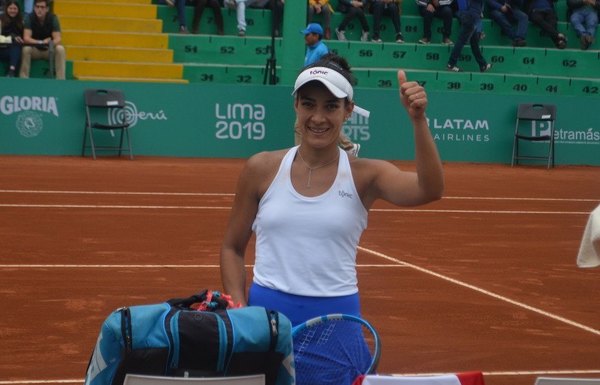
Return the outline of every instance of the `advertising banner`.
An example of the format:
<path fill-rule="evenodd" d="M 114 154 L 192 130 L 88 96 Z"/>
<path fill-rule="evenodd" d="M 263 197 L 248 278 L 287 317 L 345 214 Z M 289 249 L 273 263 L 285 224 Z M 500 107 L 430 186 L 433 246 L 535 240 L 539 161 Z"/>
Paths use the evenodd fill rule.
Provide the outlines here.
<path fill-rule="evenodd" d="M 117 88 L 125 92 L 127 103 L 126 114 L 130 125 L 134 155 L 160 156 L 245 158 L 257 152 L 293 146 L 294 101 L 289 86 L 119 83 L 72 81 L 58 81 L 50 79 L 10 79 L 0 79 L 0 154 L 53 155 L 81 155 L 85 117 L 83 90 L 87 88 Z M 516 118 L 516 108 L 519 103 L 552 103 L 558 106 L 555 137 L 557 164 L 600 165 L 600 121 L 594 113 L 600 102 L 592 98 L 504 95 L 446 92 L 430 92 L 427 112 L 430 128 L 444 161 L 491 163 L 510 163 Z M 412 127 L 406 113 L 400 104 L 397 90 L 358 88 L 355 92 L 355 103 L 372 112 L 369 119 L 354 114 L 344 127 L 345 133 L 354 141 L 362 144 L 361 156 L 395 160 L 412 160 L 414 156 Z M 94 133 L 100 144 L 116 140 L 119 136 L 112 132 Z M 541 142 L 530 145 L 545 152 L 548 143 Z"/>

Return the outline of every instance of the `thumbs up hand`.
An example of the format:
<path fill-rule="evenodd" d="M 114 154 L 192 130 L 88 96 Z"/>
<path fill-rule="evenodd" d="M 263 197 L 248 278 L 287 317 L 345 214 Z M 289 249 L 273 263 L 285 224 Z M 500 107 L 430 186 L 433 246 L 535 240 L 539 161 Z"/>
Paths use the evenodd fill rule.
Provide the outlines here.
<path fill-rule="evenodd" d="M 424 117 L 426 108 L 428 103 L 427 95 L 423 87 L 418 83 L 414 81 L 408 81 L 404 70 L 399 70 L 397 74 L 401 102 L 407 111 L 411 119 L 416 119 Z"/>

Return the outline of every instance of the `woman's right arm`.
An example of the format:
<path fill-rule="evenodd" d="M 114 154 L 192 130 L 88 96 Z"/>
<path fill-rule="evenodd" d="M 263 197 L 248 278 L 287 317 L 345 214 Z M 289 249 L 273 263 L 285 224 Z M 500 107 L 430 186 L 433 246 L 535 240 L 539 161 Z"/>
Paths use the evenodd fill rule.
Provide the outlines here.
<path fill-rule="evenodd" d="M 259 201 L 270 184 L 281 158 L 275 152 L 262 152 L 249 158 L 238 179 L 234 201 L 221 249 L 220 262 L 222 284 L 225 293 L 231 295 L 235 303 L 247 304 L 246 289 L 246 273 L 244 259 L 247 246 L 252 235 L 252 226 L 258 211 Z"/>

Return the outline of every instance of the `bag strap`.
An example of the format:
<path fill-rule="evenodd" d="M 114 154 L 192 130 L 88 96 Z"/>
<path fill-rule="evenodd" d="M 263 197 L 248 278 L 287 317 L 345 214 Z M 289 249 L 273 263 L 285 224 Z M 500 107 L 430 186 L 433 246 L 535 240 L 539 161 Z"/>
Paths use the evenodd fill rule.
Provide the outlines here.
<path fill-rule="evenodd" d="M 202 302 L 206 300 L 208 291 L 207 289 L 204 289 L 197 294 L 184 298 L 176 298 L 170 299 L 166 301 L 170 306 L 182 309 L 189 309 L 192 304 Z"/>
<path fill-rule="evenodd" d="M 271 310 L 267 310 L 267 317 L 269 321 L 270 339 L 269 351 L 275 351 L 277 345 L 279 333 L 279 312 Z"/>

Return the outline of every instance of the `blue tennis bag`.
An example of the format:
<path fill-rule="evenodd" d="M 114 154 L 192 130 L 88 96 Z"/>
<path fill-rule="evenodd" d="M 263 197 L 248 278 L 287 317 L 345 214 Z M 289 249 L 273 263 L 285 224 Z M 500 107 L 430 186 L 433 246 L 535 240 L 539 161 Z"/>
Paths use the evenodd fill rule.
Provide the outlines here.
<path fill-rule="evenodd" d="M 195 310 L 194 305 L 206 303 L 207 293 L 220 293 L 205 291 L 187 298 L 172 299 L 163 303 L 119 308 L 110 314 L 104 322 L 87 369 L 84 385 L 121 385 L 127 373 L 166 376 L 197 377 L 212 377 L 257 374 L 265 374 L 267 385 L 293 385 L 295 381 L 291 328 L 291 322 L 283 314 L 260 307 L 229 308 L 224 302 L 212 301 L 206 310 Z"/>

